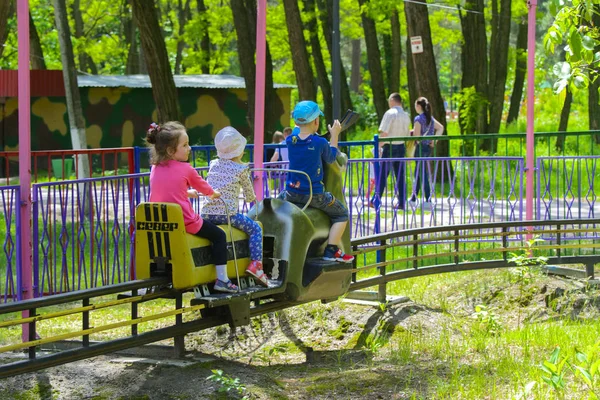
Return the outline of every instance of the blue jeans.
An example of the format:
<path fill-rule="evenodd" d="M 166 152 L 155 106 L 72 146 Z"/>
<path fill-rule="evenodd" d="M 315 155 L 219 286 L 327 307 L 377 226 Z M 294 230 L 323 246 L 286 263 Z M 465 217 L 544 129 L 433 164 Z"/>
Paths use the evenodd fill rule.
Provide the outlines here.
<path fill-rule="evenodd" d="M 379 178 L 377 182 L 375 195 L 373 196 L 371 200 L 375 206 L 379 206 L 381 197 L 386 187 L 388 177 L 391 171 L 393 170 L 396 180 L 395 190 L 399 208 L 403 209 L 405 201 L 405 162 L 396 161 L 391 163 L 375 163 L 375 169 L 376 179 Z M 384 144 L 383 149 L 382 158 L 405 158 L 405 144 L 391 145 L 391 151 L 389 144 Z"/>
<path fill-rule="evenodd" d="M 430 179 L 430 170 L 428 161 L 420 161 L 416 163 L 416 168 L 415 173 L 416 181 L 415 190 L 411 198 L 414 202 L 418 197 L 421 186 L 421 177 L 423 177 L 423 182 L 425 198 L 425 201 L 430 201 L 431 194 Z M 432 149 L 429 145 L 418 144 L 415 150 L 414 158 L 425 157 L 430 157 Z"/>
<path fill-rule="evenodd" d="M 239 229 L 249 235 L 249 243 L 250 257 L 252 261 L 262 261 L 262 253 L 263 245 L 262 230 L 259 224 L 247 216 L 239 213 L 230 216 L 230 221 L 233 228 Z M 202 217 L 205 221 L 209 221 L 216 225 L 223 225 L 227 224 L 227 216 L 223 215 L 203 214 Z"/>
<path fill-rule="evenodd" d="M 312 199 L 309 205 L 311 207 L 316 208 L 326 213 L 330 219 L 332 223 L 348 221 L 349 217 L 348 214 L 348 210 L 340 200 L 335 198 L 332 194 L 328 192 L 313 194 Z M 293 203 L 302 207 L 308 202 L 309 195 L 293 193 L 286 190 L 279 195 L 279 198 Z"/>

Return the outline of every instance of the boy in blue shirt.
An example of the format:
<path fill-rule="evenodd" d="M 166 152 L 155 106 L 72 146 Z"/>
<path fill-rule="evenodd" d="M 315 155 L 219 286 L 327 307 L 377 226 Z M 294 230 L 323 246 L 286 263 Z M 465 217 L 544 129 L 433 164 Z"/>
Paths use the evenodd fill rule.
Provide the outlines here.
<path fill-rule="evenodd" d="M 335 161 L 338 151 L 337 146 L 341 125 L 339 121 L 335 120 L 333 126 L 329 125 L 328 128 L 331 135 L 331 144 L 325 139 L 315 134 L 319 127 L 320 118 L 323 114 L 316 103 L 312 101 L 302 101 L 295 106 L 292 116 L 297 126 L 292 134 L 286 140 L 288 151 L 290 169 L 304 171 L 310 176 L 310 183 L 305 175 L 289 172 L 286 183 L 286 188 L 280 195 L 284 200 L 299 204 L 306 204 L 310 194 L 309 184 L 312 183 L 312 198 L 310 206 L 324 211 L 329 217 L 332 223 L 329 234 L 328 242 L 323 256 L 325 260 L 351 263 L 355 257 L 343 253 L 339 246 L 341 244 L 342 236 L 348 222 L 348 211 L 344 204 L 330 193 L 324 190 L 323 177 L 323 161 L 329 164 Z"/>

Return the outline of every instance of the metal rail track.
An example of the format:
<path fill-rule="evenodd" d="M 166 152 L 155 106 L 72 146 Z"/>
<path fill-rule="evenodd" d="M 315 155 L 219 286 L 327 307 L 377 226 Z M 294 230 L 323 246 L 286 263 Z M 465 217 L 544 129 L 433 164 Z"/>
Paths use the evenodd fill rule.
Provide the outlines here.
<path fill-rule="evenodd" d="M 28 359 L 0 365 L 0 379 L 13 376 L 171 338 L 175 338 L 175 349 L 184 350 L 184 334 L 214 327 L 228 323 L 227 315 L 213 315 L 183 323 L 182 314 L 203 309 L 203 305 L 183 307 L 183 293 L 171 290 L 164 290 L 138 296 L 137 290 L 150 287 L 159 287 L 168 283 L 168 278 L 152 278 L 103 287 L 0 305 L 0 316 L 12 313 L 22 313 L 22 317 L 9 320 L 0 320 L 0 328 L 25 324 L 29 325 L 29 339 L 23 342 L 0 347 L 0 354 L 8 351 L 27 350 Z M 515 266 L 508 257 L 508 253 L 528 250 L 523 244 L 527 236 L 539 234 L 554 244 L 537 246 L 542 249 L 551 249 L 556 253 L 548 258 L 548 263 L 565 264 L 585 264 L 586 271 L 560 267 L 549 267 L 548 272 L 566 275 L 594 277 L 594 264 L 600 263 L 600 250 L 597 255 L 595 249 L 600 247 L 600 219 L 588 220 L 571 220 L 491 223 L 423 228 L 380 234 L 353 240 L 352 245 L 357 257 L 371 253 L 376 254 L 376 262 L 370 264 L 366 262 L 353 270 L 353 280 L 349 291 L 355 291 L 375 286 L 379 287 L 378 300 L 386 301 L 386 283 L 396 280 L 449 272 L 511 267 Z M 36 322 L 78 313 L 82 313 L 82 331 L 42 339 L 35 338 Z M 89 313 L 95 310 L 125 304 L 131 304 L 131 320 L 91 328 Z M 38 357 L 36 353 L 36 346 L 74 337 L 82 337 L 82 347 Z M 160 297 L 172 298 L 175 302 L 174 310 L 138 317 L 138 303 Z M 250 318 L 302 304 L 297 302 L 261 301 L 255 302 L 250 309 Z M 89 343 L 90 334 L 123 326 L 131 326 L 131 336 L 99 343 Z M 175 325 L 138 334 L 138 324 L 146 321 L 175 316 Z M 427 246 L 440 246 L 443 252 L 436 251 L 434 256 L 448 262 L 433 265 L 424 265 L 432 260 L 431 254 L 420 254 L 420 250 Z M 36 315 L 36 310 L 50 306 L 63 305 L 81 301 L 82 306 Z M 460 260 L 461 256 L 470 256 L 488 253 L 502 253 L 502 258 L 495 260 Z M 99 297 L 126 293 L 131 293 L 130 297 L 117 300 L 92 304 L 90 300 Z M 404 249 L 407 255 L 401 259 L 385 259 L 389 249 Z M 477 243 L 486 238 L 496 238 L 488 243 L 489 248 L 467 249 L 465 243 Z M 358 279 L 358 274 L 377 268 L 379 275 Z M 389 272 L 386 267 L 403 263 L 406 268 Z M 574 251 L 587 252 L 592 254 L 565 254 Z M 526 231 L 524 224 L 531 227 Z"/>

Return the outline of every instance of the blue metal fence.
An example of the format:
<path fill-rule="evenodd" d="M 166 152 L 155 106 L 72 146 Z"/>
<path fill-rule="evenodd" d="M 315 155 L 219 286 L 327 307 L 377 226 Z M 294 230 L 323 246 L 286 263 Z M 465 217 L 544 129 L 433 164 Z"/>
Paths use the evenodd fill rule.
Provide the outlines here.
<path fill-rule="evenodd" d="M 2 212 L 0 230 L 3 238 L 2 249 L 2 253 L 0 256 L 0 303 L 17 300 L 21 300 L 21 269 L 20 240 L 17 239 L 21 226 L 20 211 L 20 186 L 4 186 L 0 188 L 0 199 L 2 202 Z"/>
<path fill-rule="evenodd" d="M 519 157 L 461 157 L 449 158 L 431 157 L 406 159 L 351 158 L 348 163 L 344 183 L 345 196 L 349 207 L 351 236 L 355 238 L 381 232 L 419 227 L 524 220 L 524 160 Z M 134 207 L 149 198 L 149 172 L 137 174 L 35 184 L 32 188 L 33 212 L 33 258 L 34 294 L 39 296 L 96 287 L 134 279 Z M 540 157 L 537 161 L 537 219 L 594 218 L 599 213 L 596 194 L 600 188 L 595 180 L 600 155 L 583 157 Z M 0 187 L 4 211 L 4 253 L 0 258 L 0 302 L 13 301 L 20 298 L 19 242 L 16 237 L 20 224 L 18 201 L 19 186 Z M 285 171 L 268 168 L 285 167 L 285 163 L 265 163 L 267 171 L 255 172 L 263 175 L 264 197 L 275 197 L 284 189 Z M 246 213 L 251 205 L 240 199 L 239 210 Z M 369 152 L 368 145 L 352 147 L 359 152 Z M 203 177 L 207 173 L 207 166 L 196 168 Z M 381 171 L 386 176 L 379 184 L 376 171 Z M 200 201 L 192 200 L 194 208 L 200 212 Z M 404 204 L 398 201 L 404 196 Z M 429 184 L 430 198 L 426 189 Z"/>

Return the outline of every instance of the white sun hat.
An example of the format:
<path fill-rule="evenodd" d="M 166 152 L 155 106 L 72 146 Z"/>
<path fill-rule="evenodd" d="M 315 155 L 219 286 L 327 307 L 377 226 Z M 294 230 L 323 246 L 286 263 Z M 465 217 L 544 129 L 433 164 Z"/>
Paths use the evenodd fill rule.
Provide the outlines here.
<path fill-rule="evenodd" d="M 232 159 L 241 155 L 244 151 L 247 141 L 236 129 L 230 126 L 227 126 L 219 131 L 215 137 L 215 145 L 218 157 L 224 159 Z"/>

